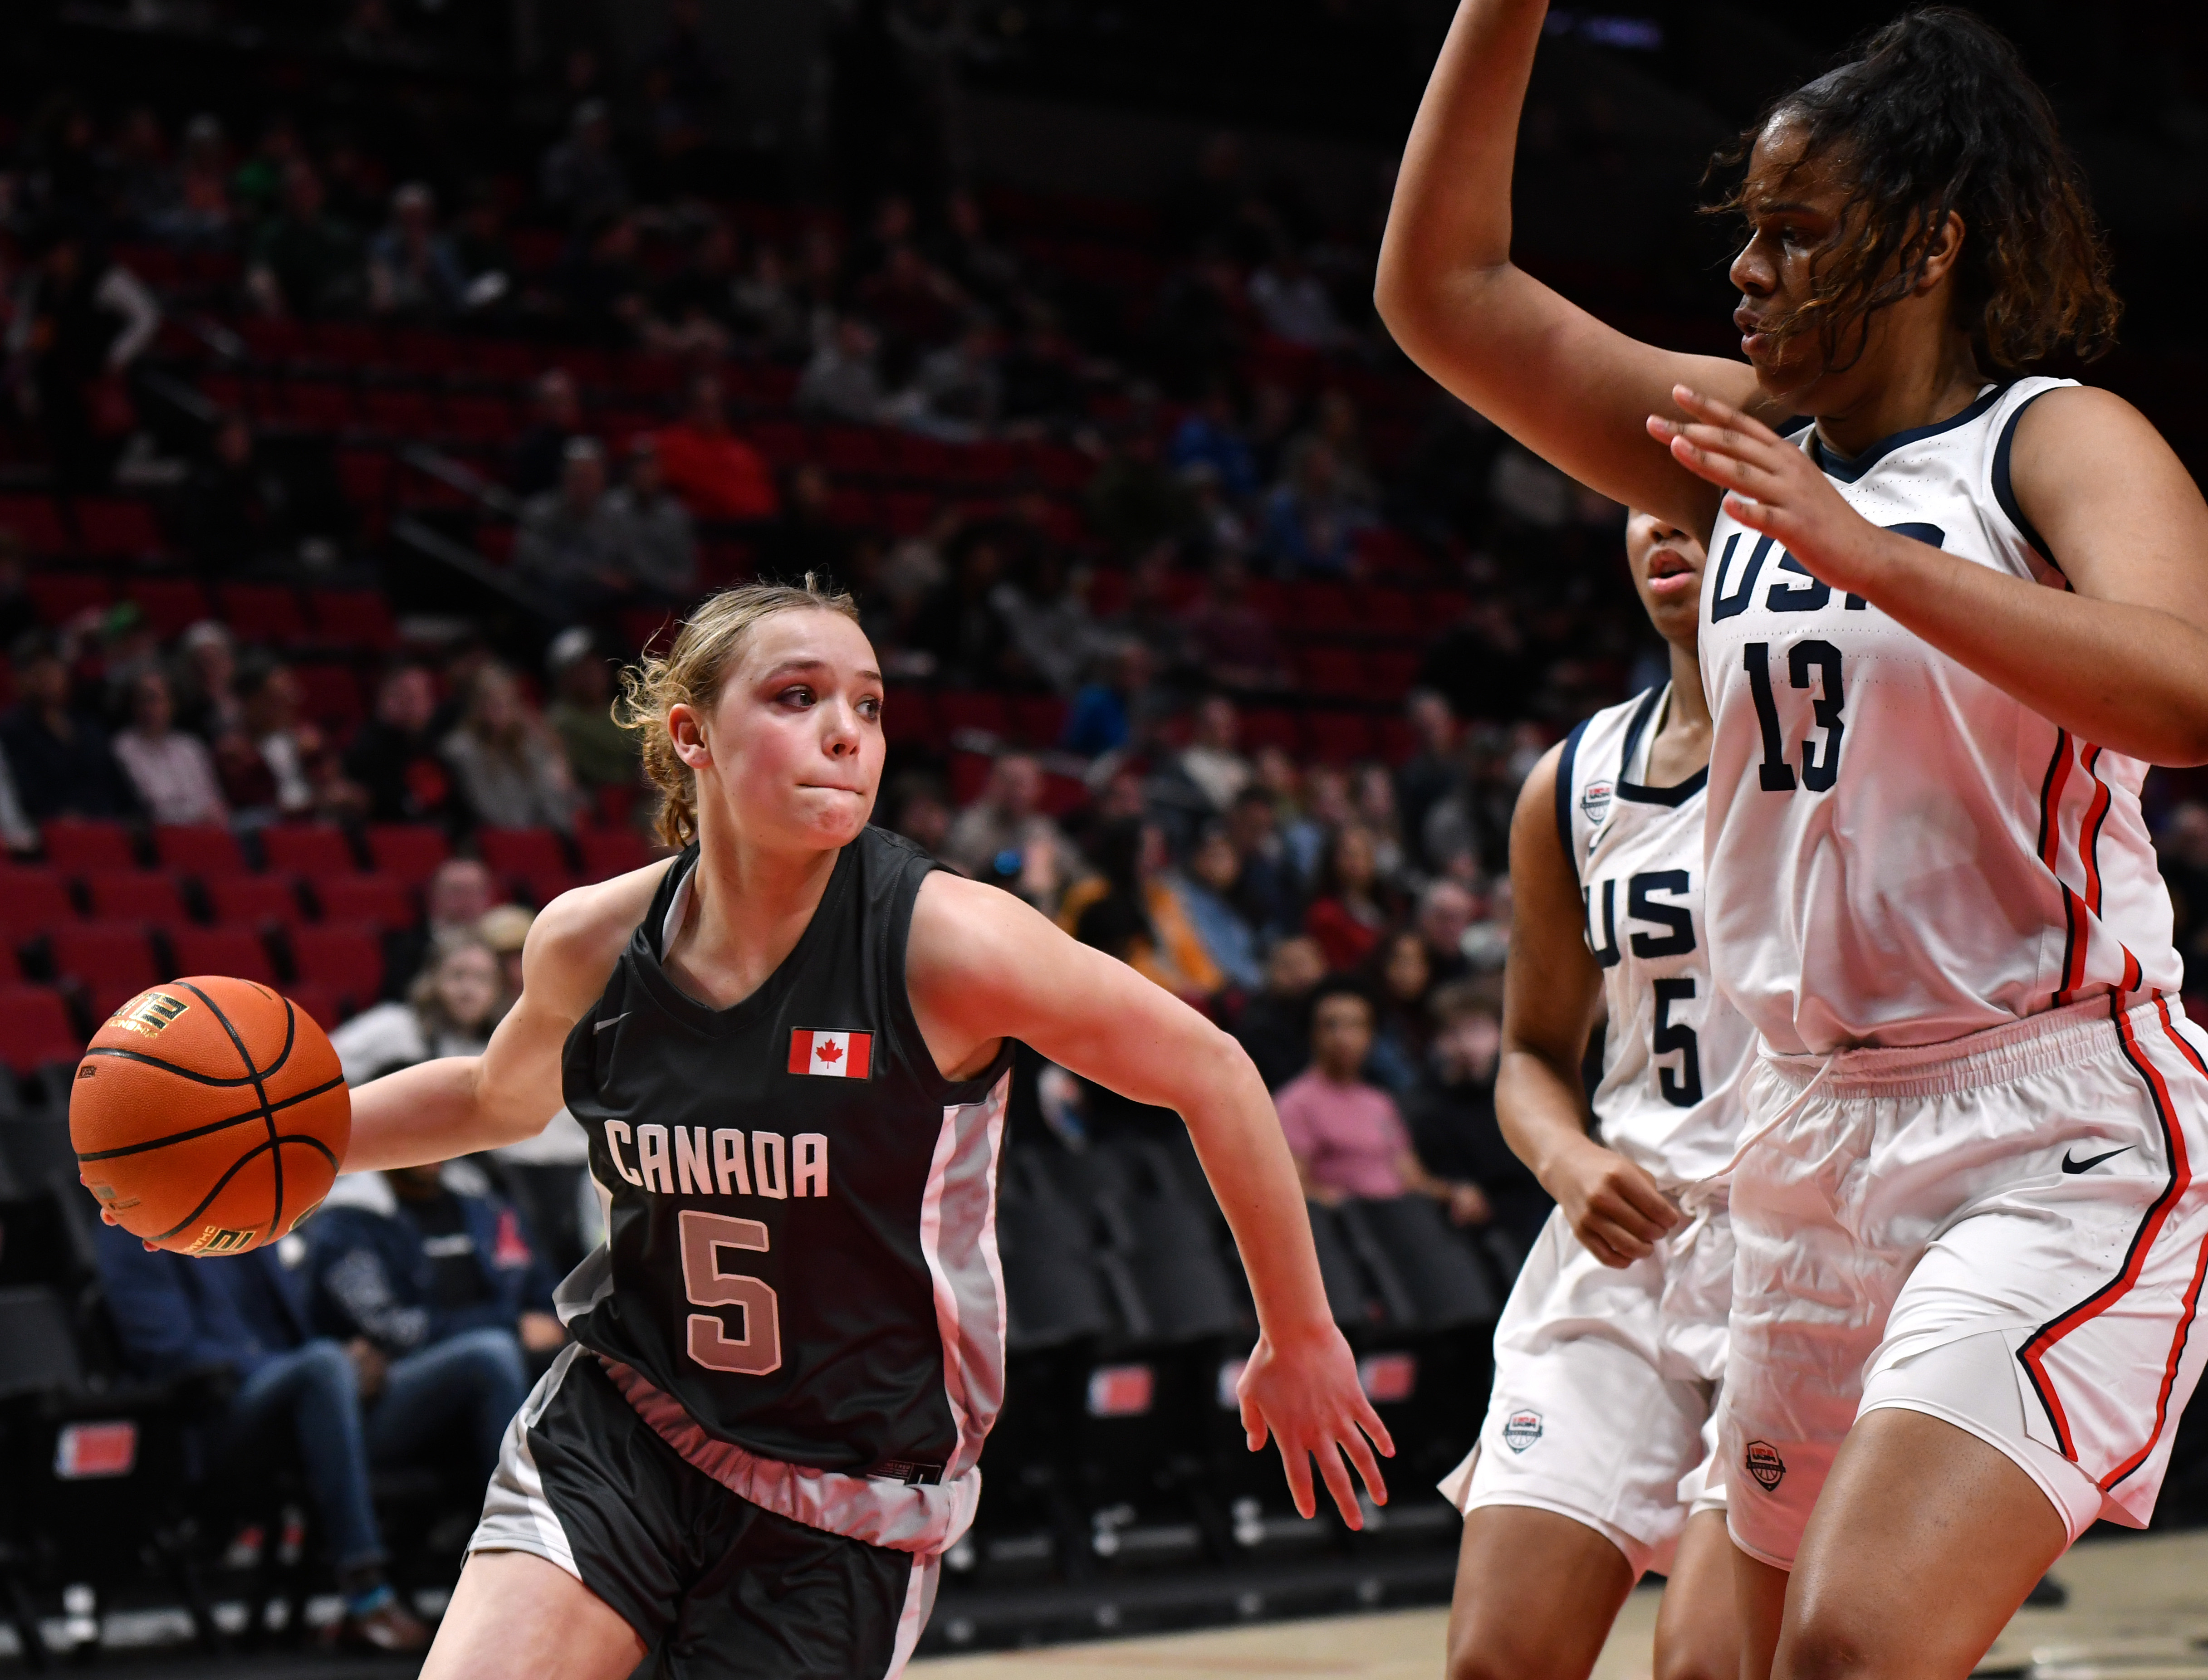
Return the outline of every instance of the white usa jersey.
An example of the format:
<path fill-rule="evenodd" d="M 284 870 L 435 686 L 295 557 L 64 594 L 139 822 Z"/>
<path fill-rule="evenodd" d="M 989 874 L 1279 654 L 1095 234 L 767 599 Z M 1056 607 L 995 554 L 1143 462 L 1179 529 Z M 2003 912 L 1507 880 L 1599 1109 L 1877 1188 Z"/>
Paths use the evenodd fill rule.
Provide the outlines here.
<path fill-rule="evenodd" d="M 1717 983 L 1778 1053 L 1823 1054 L 1841 1047 L 1932 1044 L 2001 1025 L 2100 993 L 2180 990 L 2171 903 L 2157 870 L 2139 795 L 2146 765 L 2062 730 L 1857 597 L 1819 583 L 1781 546 L 1719 513 L 1704 582 L 1701 668 L 1714 721 L 1708 830 L 1709 923 Z M 1849 504 L 1874 524 L 1930 543 L 1962 560 L 2057 589 L 2067 586 L 2016 504 L 2008 477 L 2016 422 L 2033 399 L 2070 381 L 2030 377 L 1989 388 L 1951 420 L 1887 438 L 1851 461 L 1832 454 L 1808 426 L 1797 440 Z"/>
<path fill-rule="evenodd" d="M 1715 993 L 1701 922 L 1706 771 L 1670 788 L 1649 787 L 1641 780 L 1669 694 L 1669 685 L 1587 717 L 1568 738 L 1557 765 L 1558 836 L 1582 885 L 1587 942 L 1602 970 L 1608 1017 L 1602 1079 L 1592 1101 L 1604 1141 L 1672 1190 L 1719 1173 L 1731 1158 L 1740 1125 L 1739 1086 L 1754 1041 L 1753 1029 Z"/>

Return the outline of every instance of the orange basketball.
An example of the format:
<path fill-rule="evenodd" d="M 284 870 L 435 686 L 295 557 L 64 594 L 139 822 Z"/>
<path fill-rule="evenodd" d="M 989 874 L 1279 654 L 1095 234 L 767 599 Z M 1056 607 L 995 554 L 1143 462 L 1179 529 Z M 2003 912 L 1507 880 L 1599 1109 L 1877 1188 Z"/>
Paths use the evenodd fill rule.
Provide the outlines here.
<path fill-rule="evenodd" d="M 72 1089 L 70 1129 L 83 1182 L 123 1229 L 157 1247 L 193 1255 L 236 1253 L 275 1241 L 293 1229 L 327 1195 L 350 1143 L 350 1098 L 335 1052 L 321 1027 L 290 1001 L 262 986 L 226 976 L 196 976 L 171 981 L 135 996 L 100 1027 L 79 1065 Z"/>

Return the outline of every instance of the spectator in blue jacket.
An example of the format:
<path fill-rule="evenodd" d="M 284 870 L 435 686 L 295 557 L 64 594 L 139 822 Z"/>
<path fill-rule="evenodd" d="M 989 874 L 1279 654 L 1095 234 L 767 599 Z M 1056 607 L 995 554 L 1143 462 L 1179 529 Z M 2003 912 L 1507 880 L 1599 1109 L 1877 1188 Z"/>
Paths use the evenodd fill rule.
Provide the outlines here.
<path fill-rule="evenodd" d="M 312 1311 L 318 1327 L 336 1336 L 364 1338 L 390 1361 L 391 1403 L 401 1396 L 423 1425 L 465 1418 L 483 1475 L 493 1469 L 505 1430 L 526 1395 L 528 1353 L 545 1354 L 564 1344 L 565 1334 L 551 1311 L 552 1277 L 513 1208 L 493 1194 L 477 1169 L 461 1162 L 342 1177 L 308 1232 Z"/>
<path fill-rule="evenodd" d="M 196 1259 L 147 1248 L 117 1227 L 100 1227 L 98 1259 L 127 1360 L 142 1375 L 162 1378 L 208 1365 L 227 1367 L 239 1380 L 213 1443 L 219 1459 L 233 1461 L 286 1428 L 296 1440 L 304 1479 L 333 1552 L 346 1608 L 342 1633 L 348 1641 L 386 1651 L 421 1651 L 429 1644 L 429 1632 L 406 1610 L 384 1577 L 385 1555 L 369 1494 L 369 1467 L 376 1449 L 397 1446 L 384 1415 L 364 1422 L 363 1405 L 386 1382 L 384 1359 L 364 1338 L 348 1344 L 313 1335 L 300 1281 L 270 1249 L 232 1257 Z M 387 1394 L 379 1412 L 395 1419 Z"/>

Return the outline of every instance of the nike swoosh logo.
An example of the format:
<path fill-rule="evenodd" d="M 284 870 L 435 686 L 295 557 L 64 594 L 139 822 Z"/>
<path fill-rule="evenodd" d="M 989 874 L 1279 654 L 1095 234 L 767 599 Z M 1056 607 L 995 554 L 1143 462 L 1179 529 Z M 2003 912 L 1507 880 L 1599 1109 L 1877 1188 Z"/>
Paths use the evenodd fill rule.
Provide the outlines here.
<path fill-rule="evenodd" d="M 2127 1145 L 2081 1161 L 2073 1161 L 2067 1152 L 2061 1164 L 2061 1171 L 2067 1174 L 2082 1173 L 2103 1162 L 2134 1147 Z"/>
<path fill-rule="evenodd" d="M 593 1029 L 594 1035 L 600 1034 L 619 1024 L 621 1021 L 625 1020 L 629 1012 L 624 1011 L 623 1014 L 595 1023 Z"/>

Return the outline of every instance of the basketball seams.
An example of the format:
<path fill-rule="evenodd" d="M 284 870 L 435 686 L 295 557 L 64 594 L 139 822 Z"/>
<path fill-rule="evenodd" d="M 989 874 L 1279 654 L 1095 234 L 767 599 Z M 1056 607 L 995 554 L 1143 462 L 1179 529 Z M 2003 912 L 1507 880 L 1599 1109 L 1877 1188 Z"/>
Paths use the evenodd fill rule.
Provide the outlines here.
<path fill-rule="evenodd" d="M 256 1069 L 241 1034 L 216 1002 L 201 987 L 184 981 L 180 985 L 200 999 L 227 1034 L 251 1080 L 259 1104 L 259 1112 L 267 1128 L 267 1147 L 273 1149 L 272 1162 L 275 1200 L 269 1227 L 272 1232 L 281 1227 L 284 1201 L 284 1173 L 276 1121 L 269 1106 L 263 1071 Z M 285 1054 L 288 1053 L 297 1027 L 289 999 L 282 999 L 285 1011 L 286 1029 Z M 239 1160 L 241 1164 L 265 1146 L 258 1146 Z M 225 1184 L 237 1169 L 235 1165 L 221 1181 Z M 213 1199 L 212 1194 L 193 1217 Z"/>
<path fill-rule="evenodd" d="M 280 1215 L 281 1145 L 285 1143 L 302 1144 L 316 1150 L 330 1161 L 333 1169 L 341 1164 L 328 1146 L 309 1134 L 272 1134 L 271 1137 L 241 1154 L 193 1210 L 174 1226 L 151 1239 L 156 1245 L 166 1242 L 201 1216 L 242 1169 L 264 1152 L 270 1153 L 279 1186 L 279 1212 Z"/>
<path fill-rule="evenodd" d="M 123 1158 L 208 1136 L 213 1132 L 261 1117 L 264 1111 L 259 1107 L 190 1130 L 112 1149 L 78 1153 L 81 1163 Z M 324 1083 L 267 1104 L 266 1111 L 272 1113 L 302 1103 L 341 1087 L 345 1083 L 342 1075 Z"/>

